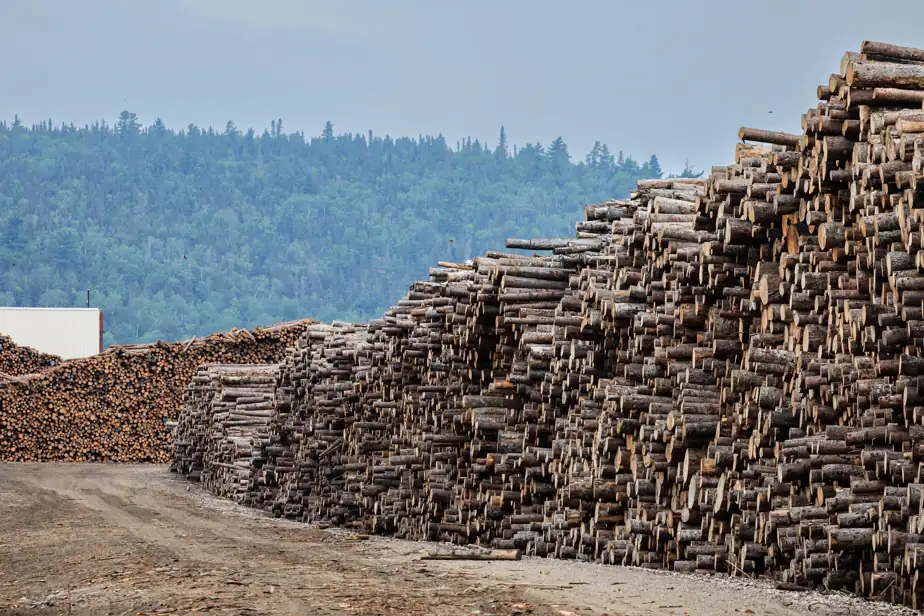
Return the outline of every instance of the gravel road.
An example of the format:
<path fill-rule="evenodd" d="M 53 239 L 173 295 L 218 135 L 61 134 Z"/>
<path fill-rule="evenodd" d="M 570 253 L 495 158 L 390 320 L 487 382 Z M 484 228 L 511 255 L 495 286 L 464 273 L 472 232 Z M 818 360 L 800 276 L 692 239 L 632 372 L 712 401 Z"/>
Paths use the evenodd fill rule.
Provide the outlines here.
<path fill-rule="evenodd" d="M 768 583 L 721 576 L 693 576 L 539 559 L 524 559 L 516 562 L 419 561 L 419 552 L 436 546 L 376 537 L 370 538 L 274 519 L 217 499 L 171 475 L 164 466 L 135 465 L 0 464 L 0 615 L 232 614 L 253 615 L 507 615 L 714 616 L 721 613 L 784 616 L 810 614 L 814 616 L 900 614 L 907 611 L 839 595 L 777 591 Z"/>

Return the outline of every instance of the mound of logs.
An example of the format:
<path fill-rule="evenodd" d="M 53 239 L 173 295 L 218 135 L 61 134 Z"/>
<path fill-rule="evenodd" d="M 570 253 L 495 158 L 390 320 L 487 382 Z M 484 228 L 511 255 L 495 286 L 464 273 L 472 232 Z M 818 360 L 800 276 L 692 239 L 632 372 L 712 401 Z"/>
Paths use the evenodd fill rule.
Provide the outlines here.
<path fill-rule="evenodd" d="M 58 356 L 38 351 L 29 347 L 19 346 L 8 336 L 0 334 L 0 378 L 6 375 L 16 376 L 34 373 L 59 364 L 63 360 Z"/>
<path fill-rule="evenodd" d="M 243 504 L 249 504 L 247 497 L 251 487 L 252 470 L 258 463 L 256 453 L 261 447 L 267 445 L 268 429 L 275 407 L 275 390 L 279 365 L 207 365 L 199 368 L 184 396 L 184 405 L 178 420 L 172 469 L 183 474 L 188 480 L 201 481 L 211 492 Z"/>
<path fill-rule="evenodd" d="M 644 180 L 628 199 L 587 206 L 574 239 L 509 239 L 507 249 L 462 263 L 440 263 L 383 317 L 364 324 L 311 325 L 287 354 L 278 373 L 275 414 L 252 442 L 247 501 L 276 515 L 415 539 L 439 540 L 545 556 L 699 573 L 772 576 L 789 585 L 818 586 L 917 607 L 922 598 L 917 553 L 924 553 L 924 274 L 921 222 L 924 218 L 924 51 L 865 41 L 817 91 L 819 103 L 803 115 L 800 135 L 742 128 L 733 165 L 714 167 L 707 179 Z M 189 437 L 182 436 L 177 455 L 191 458 Z"/>
<path fill-rule="evenodd" d="M 0 461 L 67 461 L 170 462 L 173 449 L 173 438 L 167 422 L 175 422 L 180 414 L 184 392 L 198 367 L 205 363 L 271 364 L 280 362 L 312 321 L 300 321 L 252 330 L 235 330 L 180 342 L 111 347 L 99 355 L 66 361 L 38 373 L 20 376 L 5 375 L 0 380 Z"/>

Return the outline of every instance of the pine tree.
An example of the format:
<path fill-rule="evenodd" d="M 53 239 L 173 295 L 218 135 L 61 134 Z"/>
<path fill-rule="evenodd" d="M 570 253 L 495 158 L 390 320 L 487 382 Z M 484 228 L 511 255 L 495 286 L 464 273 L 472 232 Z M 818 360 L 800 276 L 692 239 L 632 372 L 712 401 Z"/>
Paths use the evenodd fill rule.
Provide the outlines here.
<path fill-rule="evenodd" d="M 567 146 L 561 136 L 559 136 L 550 144 L 547 153 L 548 159 L 558 162 L 566 162 L 570 160 L 570 156 L 568 152 Z"/>
<path fill-rule="evenodd" d="M 628 174 L 633 175 L 640 173 L 640 167 L 636 161 L 630 156 L 629 157 L 624 159 L 624 160 L 620 166 L 620 170 Z M 620 151 L 620 155 L 622 154 Z"/>
<path fill-rule="evenodd" d="M 508 154 L 508 147 L 507 138 L 504 126 L 501 126 L 499 140 L 495 153 L 502 157 L 506 158 Z"/>
<path fill-rule="evenodd" d="M 325 142 L 331 142 L 334 138 L 332 121 L 327 121 L 323 130 L 322 137 Z"/>
<path fill-rule="evenodd" d="M 141 126 L 137 119 L 137 115 L 135 113 L 125 110 L 121 112 L 119 120 L 117 124 L 117 130 L 120 136 L 124 137 L 126 136 L 138 134 L 140 131 Z"/>
<path fill-rule="evenodd" d="M 158 117 L 153 124 L 150 129 L 150 133 L 156 136 L 165 136 L 167 133 L 167 128 L 162 119 Z"/>
<path fill-rule="evenodd" d="M 656 155 L 653 154 L 650 158 L 645 165 L 647 168 L 647 177 L 652 178 L 662 178 L 663 172 Z"/>
<path fill-rule="evenodd" d="M 17 255 L 22 253 L 26 247 L 26 238 L 28 235 L 23 217 L 18 213 L 14 213 L 11 217 L 7 219 L 5 227 L 0 235 L 0 247 L 4 248 L 12 255 Z"/>
<path fill-rule="evenodd" d="M 601 144 L 599 140 L 596 140 L 591 150 L 585 158 L 585 163 L 589 166 L 596 169 L 600 161 L 601 151 Z"/>
<path fill-rule="evenodd" d="M 613 157 L 610 152 L 607 145 L 603 144 L 601 147 L 600 152 L 598 163 L 598 166 L 605 169 L 613 167 L 615 164 Z"/>

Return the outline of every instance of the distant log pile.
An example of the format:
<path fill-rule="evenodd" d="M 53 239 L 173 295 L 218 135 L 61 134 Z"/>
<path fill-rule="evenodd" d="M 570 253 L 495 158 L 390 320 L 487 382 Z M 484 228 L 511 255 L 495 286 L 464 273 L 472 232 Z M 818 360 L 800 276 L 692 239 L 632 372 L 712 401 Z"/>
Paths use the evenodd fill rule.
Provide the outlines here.
<path fill-rule="evenodd" d="M 684 571 L 773 576 L 787 583 L 847 590 L 872 599 L 920 605 L 918 553 L 924 553 L 924 355 L 924 262 L 921 249 L 924 214 L 924 51 L 866 41 L 818 91 L 819 104 L 803 115 L 801 135 L 742 128 L 734 165 L 713 168 L 709 178 L 642 181 L 629 200 L 587 206 L 574 239 L 509 240 L 507 248 L 543 252 L 544 256 L 495 251 L 465 264 L 442 263 L 381 318 L 366 324 L 312 325 L 288 354 L 278 376 L 277 407 L 267 435 L 253 440 L 249 500 L 278 515 L 406 537 L 520 550 L 527 554 Z"/>
<path fill-rule="evenodd" d="M 29 347 L 19 346 L 8 336 L 0 334 L 0 378 L 4 375 L 16 376 L 38 372 L 61 363 L 62 359 L 55 355 L 43 353 Z"/>
<path fill-rule="evenodd" d="M 236 330 L 181 342 L 113 347 L 96 356 L 68 361 L 39 373 L 20 376 L 7 375 L 0 379 L 0 461 L 70 461 L 169 462 L 173 446 L 167 422 L 176 420 L 181 410 L 183 393 L 199 366 L 205 363 L 271 364 L 279 362 L 306 329 L 310 321 L 300 321 L 254 330 Z"/>

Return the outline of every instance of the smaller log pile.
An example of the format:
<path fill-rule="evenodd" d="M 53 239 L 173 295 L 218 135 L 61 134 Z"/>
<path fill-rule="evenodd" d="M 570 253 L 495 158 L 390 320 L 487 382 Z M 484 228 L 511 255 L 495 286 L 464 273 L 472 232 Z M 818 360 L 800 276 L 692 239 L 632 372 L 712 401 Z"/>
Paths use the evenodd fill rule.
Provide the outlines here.
<path fill-rule="evenodd" d="M 35 373 L 60 364 L 63 360 L 56 355 L 44 353 L 29 347 L 19 346 L 8 336 L 0 334 L 0 379 L 5 375 L 16 376 Z"/>
<path fill-rule="evenodd" d="M 199 366 L 206 363 L 275 364 L 285 357 L 286 349 L 294 344 L 312 322 L 304 320 L 251 330 L 235 330 L 175 343 L 158 343 L 112 347 L 97 356 L 66 361 L 39 373 L 20 376 L 8 376 L 0 380 L 0 461 L 63 461 L 170 462 L 172 458 L 172 437 L 166 423 L 176 421 L 182 408 L 182 395 Z"/>
<path fill-rule="evenodd" d="M 202 482 L 207 489 L 216 494 L 246 505 L 252 504 L 248 496 L 252 488 L 251 483 L 256 471 L 264 460 L 260 456 L 263 444 L 268 444 L 268 431 L 274 410 L 278 365 L 223 365 L 207 364 L 199 368 L 184 396 L 184 405 L 178 421 L 172 470 L 182 474 L 189 480 Z"/>

